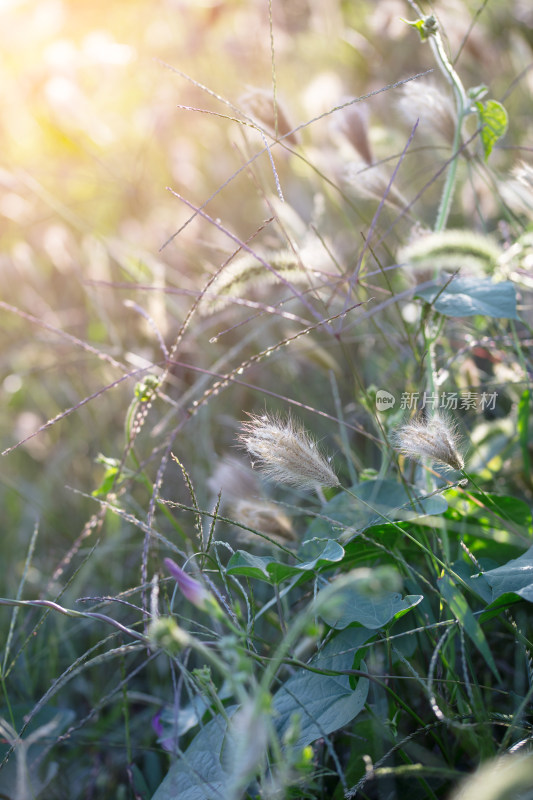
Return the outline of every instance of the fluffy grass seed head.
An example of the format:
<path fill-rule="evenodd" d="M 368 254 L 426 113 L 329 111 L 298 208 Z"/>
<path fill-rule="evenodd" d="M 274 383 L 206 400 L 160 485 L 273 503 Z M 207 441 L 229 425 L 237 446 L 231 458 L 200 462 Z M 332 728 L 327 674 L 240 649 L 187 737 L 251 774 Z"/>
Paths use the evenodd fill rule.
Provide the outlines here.
<path fill-rule="evenodd" d="M 347 165 L 344 174 L 344 181 L 349 191 L 361 198 L 377 200 L 384 200 L 389 205 L 403 210 L 408 205 L 407 201 L 395 185 L 390 185 L 391 176 L 385 167 L 380 164 L 374 164 L 368 165 L 365 161 L 358 162 L 354 161 Z"/>
<path fill-rule="evenodd" d="M 462 276 L 481 276 L 494 273 L 500 262 L 502 250 L 492 237 L 474 231 L 449 229 L 444 231 L 417 233 L 410 242 L 397 252 L 398 263 L 405 263 L 423 277 L 433 274 L 436 270 L 454 271 L 460 269 Z"/>
<path fill-rule="evenodd" d="M 500 182 L 499 189 L 504 200 L 510 206 L 512 210 L 519 214 L 524 214 L 530 218 L 533 214 L 533 166 L 525 162 L 519 162 L 514 168 L 512 172 L 512 178 L 506 181 Z"/>
<path fill-rule="evenodd" d="M 222 503 L 235 502 L 244 497 L 255 497 L 261 495 L 261 483 L 258 476 L 251 468 L 247 461 L 230 456 L 225 456 L 216 462 L 212 475 L 207 481 L 208 488 L 216 495 L 221 491 Z"/>
<path fill-rule="evenodd" d="M 231 512 L 235 521 L 266 535 L 274 541 L 282 544 L 293 543 L 298 540 L 289 517 L 274 503 L 259 499 L 239 499 L 233 504 Z M 257 536 L 246 530 L 240 529 L 238 535 L 240 540 L 257 542 Z"/>
<path fill-rule="evenodd" d="M 368 121 L 369 113 L 367 107 L 357 103 L 345 107 L 339 115 L 338 125 L 342 133 L 366 164 L 370 165 L 374 160 L 371 145 L 369 139 L 369 128 Z"/>
<path fill-rule="evenodd" d="M 419 130 L 433 141 L 436 135 L 449 144 L 453 143 L 456 113 L 453 101 L 449 94 L 431 81 L 418 80 L 404 85 L 398 104 L 400 112 L 409 125 L 413 125 L 418 119 L 419 123 Z"/>
<path fill-rule="evenodd" d="M 216 494 L 220 491 L 222 504 L 227 508 L 232 519 L 246 527 L 267 535 L 271 539 L 282 544 L 296 542 L 297 538 L 290 519 L 276 504 L 267 500 L 264 495 L 258 474 L 250 467 L 248 463 L 230 456 L 226 456 L 218 462 L 212 475 L 207 482 L 210 489 Z M 250 531 L 238 528 L 238 539 L 258 544 L 258 538 Z"/>
<path fill-rule="evenodd" d="M 280 103 L 277 97 L 275 106 L 271 91 L 258 88 L 252 86 L 247 93 L 241 96 L 240 101 L 246 110 L 259 122 L 267 126 L 272 133 L 276 134 L 276 126 L 278 136 L 285 136 L 287 141 L 294 145 L 298 144 L 298 136 L 296 132 L 291 133 L 294 127 L 289 120 L 289 117 L 284 107 Z"/>
<path fill-rule="evenodd" d="M 199 306 L 200 313 L 204 316 L 212 314 L 231 303 L 233 298 L 246 298 L 247 293 L 263 289 L 267 285 L 274 285 L 280 282 L 279 275 L 292 283 L 308 283 L 309 277 L 307 272 L 298 261 L 294 252 L 285 249 L 278 251 L 258 251 L 259 254 L 276 272 L 269 271 L 254 255 L 247 253 L 230 262 L 216 277 Z"/>
<path fill-rule="evenodd" d="M 324 455 L 319 452 L 317 445 L 301 425 L 289 417 L 285 420 L 268 414 L 262 415 L 250 415 L 250 419 L 242 423 L 239 441 L 253 459 L 257 459 L 258 467 L 269 477 L 275 481 L 305 489 L 320 487 L 335 487 L 339 485 L 339 481 Z"/>
<path fill-rule="evenodd" d="M 464 460 L 458 449 L 459 444 L 456 427 L 452 420 L 439 414 L 435 414 L 424 420 L 414 420 L 402 426 L 396 431 L 395 440 L 398 450 L 407 457 L 418 460 L 426 459 L 456 470 L 462 470 L 464 466 Z"/>

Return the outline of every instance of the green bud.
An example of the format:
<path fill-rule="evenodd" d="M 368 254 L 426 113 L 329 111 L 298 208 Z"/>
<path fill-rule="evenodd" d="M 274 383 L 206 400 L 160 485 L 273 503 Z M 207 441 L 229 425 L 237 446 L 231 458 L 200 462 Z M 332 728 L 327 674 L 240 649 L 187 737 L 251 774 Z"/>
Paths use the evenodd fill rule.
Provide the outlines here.
<path fill-rule="evenodd" d="M 135 385 L 134 394 L 137 401 L 143 403 L 149 402 L 153 397 L 160 383 L 159 378 L 153 375 L 147 375 L 144 379 Z"/>
<path fill-rule="evenodd" d="M 412 22 L 407 20 L 402 20 L 412 27 L 416 28 L 420 35 L 421 41 L 426 41 L 431 36 L 437 33 L 438 29 L 438 23 L 436 19 L 432 14 L 428 16 Z"/>
<path fill-rule="evenodd" d="M 154 649 L 160 649 L 165 651 L 174 656 L 191 644 L 191 637 L 187 632 L 180 628 L 173 618 L 169 617 L 159 617 L 150 624 L 148 632 L 148 636 Z"/>
<path fill-rule="evenodd" d="M 203 666 L 192 670 L 192 674 L 198 683 L 199 686 L 205 690 L 210 689 L 212 685 L 211 668 L 205 665 Z"/>

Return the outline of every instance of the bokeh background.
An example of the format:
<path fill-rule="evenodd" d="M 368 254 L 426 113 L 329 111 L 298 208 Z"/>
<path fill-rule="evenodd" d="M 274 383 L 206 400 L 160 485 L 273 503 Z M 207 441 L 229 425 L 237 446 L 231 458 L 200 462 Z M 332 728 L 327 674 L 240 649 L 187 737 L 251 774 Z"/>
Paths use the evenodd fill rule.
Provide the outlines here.
<path fill-rule="evenodd" d="M 26 577 L 26 597 L 46 593 L 55 570 L 97 509 L 91 493 L 100 486 L 106 469 L 98 455 L 120 459 L 125 447 L 127 412 L 143 370 L 159 375 L 165 358 L 157 332 L 170 348 L 191 306 L 208 279 L 238 248 L 232 236 L 275 249 L 281 237 L 266 220 L 278 213 L 293 238 L 317 229 L 342 264 L 354 263 L 380 197 L 344 181 L 351 165 L 365 162 L 355 118 L 332 110 L 354 97 L 369 95 L 358 116 L 375 162 L 391 158 L 389 176 L 425 103 L 405 100 L 400 87 L 379 91 L 429 69 L 435 72 L 423 79 L 448 92 L 428 49 L 404 20 L 415 16 L 402 0 L 286 0 L 182 0 L 0 1 L 0 447 L 5 450 L 30 437 L 0 459 L 1 595 L 14 597 L 21 578 L 31 535 L 39 529 L 32 566 Z M 153 481 L 160 461 L 162 441 L 173 425 L 181 425 L 177 446 L 197 486 L 200 506 L 213 500 L 207 484 L 218 455 L 234 445 L 236 425 L 245 410 L 263 406 L 268 389 L 334 413 L 330 384 L 316 376 L 316 364 L 342 378 L 342 367 L 331 347 L 319 338 L 276 356 L 276 387 L 265 368 L 252 373 L 251 386 L 234 386 L 188 420 L 187 408 L 210 384 L 209 372 L 224 373 L 241 359 L 292 332 L 283 320 L 260 325 L 249 307 L 233 307 L 217 317 L 196 315 L 185 335 L 166 388 L 169 400 L 156 402 L 139 439 L 139 459 Z M 491 157 L 492 177 L 480 169 L 459 185 L 451 223 L 493 233 L 509 244 L 513 226 L 504 227 L 494 180 L 510 181 L 515 164 L 532 156 L 533 10 L 527 0 L 479 2 L 448 1 L 425 5 L 437 14 L 465 85 L 487 84 L 491 96 L 504 102 L 510 117 L 509 132 Z M 379 224 L 396 226 L 377 252 L 387 260 L 415 224 L 432 227 L 441 185 L 430 181 L 450 153 L 445 132 L 422 118 L 415 153 L 401 162 L 396 186 L 410 202 L 426 184 L 422 196 L 396 224 L 400 206 L 385 208 Z M 67 597 L 115 594 L 140 582 L 141 534 L 112 517 L 99 533 L 104 539 Z M 267 152 L 243 168 L 264 146 L 264 137 L 236 120 L 269 122 L 251 99 L 257 89 L 272 97 L 274 77 L 281 115 L 289 130 L 303 125 L 295 138 L 271 149 L 286 203 L 280 202 Z M 55 621 L 55 635 L 23 659 L 17 693 L 22 710 L 44 691 L 39 663 L 55 659 L 61 665 L 63 621 Z M 392 333 L 380 356 L 373 350 L 373 331 L 354 334 L 352 341 L 366 385 L 403 373 Z M 123 761 L 123 741 L 104 754 L 99 737 L 113 739 L 113 718 L 107 727 L 84 728 L 76 765 L 82 783 L 103 764 L 108 775 Z M 98 690 L 81 677 L 68 699 L 89 709 L 98 703 Z M 166 496 L 188 499 L 178 468 L 164 472 Z M 129 502 L 139 516 L 145 515 L 151 493 L 134 483 Z M 53 595 L 94 543 L 89 536 L 51 591 Z M 361 461 L 372 467 L 372 442 L 361 438 Z M 217 224 L 198 216 L 167 187 L 207 213 Z M 328 424 L 314 417 L 313 429 L 322 436 Z M 266 302 L 264 289 L 252 290 L 252 301 Z M 349 414 L 353 383 L 342 398 Z M 154 711 L 143 707 L 140 724 Z M 55 416 L 60 420 L 31 436 Z"/>
<path fill-rule="evenodd" d="M 261 147 L 261 138 L 234 122 L 179 108 L 179 104 L 237 116 L 219 97 L 239 108 L 250 87 L 272 91 L 269 5 L 266 0 L 185 2 L 1 2 L 0 47 L 2 63 L 0 210 L 0 299 L 20 309 L 20 314 L 2 308 L 0 434 L 5 449 L 118 377 L 117 372 L 58 332 L 73 336 L 135 368 L 161 358 L 153 334 L 139 314 L 123 306 L 126 299 L 140 303 L 156 320 L 162 335 L 170 342 L 190 305 L 190 297 L 234 249 L 227 237 L 197 217 L 168 246 L 161 247 L 190 217 L 191 211 L 168 192 L 170 186 L 199 207 Z M 350 98 L 369 93 L 435 66 L 428 47 L 420 45 L 403 19 L 414 16 L 402 0 L 359 2 L 296 0 L 272 3 L 277 93 L 292 128 L 308 121 Z M 117 447 L 131 390 L 129 382 L 99 397 L 1 460 L 3 542 L 24 542 L 38 517 L 55 542 L 78 527 L 86 512 L 83 501 L 64 489 L 66 482 L 89 490 L 97 479 L 96 454 Z M 530 140 L 532 14 L 528 2 L 489 2 L 475 20 L 478 5 L 455 1 L 435 4 L 452 53 L 457 53 L 469 30 L 458 64 L 466 86 L 487 83 L 492 97 L 505 98 L 512 126 L 493 163 L 504 173 L 525 154 Z M 207 212 L 240 237 L 250 237 L 269 213 L 250 170 L 244 170 L 210 201 Z M 375 154 L 386 158 L 402 150 L 411 127 L 398 111 L 398 89 L 376 95 L 364 104 Z M 335 182 L 354 153 L 346 157 L 346 140 L 339 133 L 339 115 L 332 114 L 301 131 L 299 141 L 310 161 Z M 277 151 L 276 159 L 285 197 L 306 222 L 313 216 L 313 197 L 321 182 L 307 165 Z M 476 199 L 465 189 L 460 201 L 476 214 L 475 204 L 483 206 L 484 224 L 490 228 L 497 214 L 490 193 L 479 186 Z M 426 167 L 413 159 L 402 169 L 403 188 L 412 194 Z M 420 215 L 429 226 L 438 193 L 430 188 L 419 204 Z M 271 194 L 275 188 L 266 155 L 254 165 Z M 204 331 L 199 341 L 188 344 L 204 366 L 210 365 L 202 346 Z M 335 233 L 355 241 L 360 234 L 350 221 L 349 233 L 337 223 Z"/>

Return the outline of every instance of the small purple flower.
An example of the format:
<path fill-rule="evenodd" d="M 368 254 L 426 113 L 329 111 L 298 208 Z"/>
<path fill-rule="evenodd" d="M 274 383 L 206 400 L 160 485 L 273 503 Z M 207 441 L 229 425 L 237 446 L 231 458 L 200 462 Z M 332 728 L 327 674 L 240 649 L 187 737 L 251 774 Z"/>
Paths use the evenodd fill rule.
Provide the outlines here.
<path fill-rule="evenodd" d="M 162 710 L 159 710 L 152 718 L 152 727 L 158 737 L 158 742 L 160 743 L 164 750 L 172 752 L 175 747 L 175 742 L 172 736 L 164 738 L 165 729 L 161 718 L 162 716 Z"/>
<path fill-rule="evenodd" d="M 200 582 L 193 578 L 176 564 L 171 558 L 165 558 L 164 563 L 166 568 L 172 577 L 176 580 L 179 589 L 183 596 L 199 609 L 206 611 L 213 599 L 209 591 Z"/>
<path fill-rule="evenodd" d="M 163 735 L 163 726 L 161 720 L 162 709 L 160 710 L 152 717 L 151 723 L 154 730 L 157 736 L 160 737 Z"/>

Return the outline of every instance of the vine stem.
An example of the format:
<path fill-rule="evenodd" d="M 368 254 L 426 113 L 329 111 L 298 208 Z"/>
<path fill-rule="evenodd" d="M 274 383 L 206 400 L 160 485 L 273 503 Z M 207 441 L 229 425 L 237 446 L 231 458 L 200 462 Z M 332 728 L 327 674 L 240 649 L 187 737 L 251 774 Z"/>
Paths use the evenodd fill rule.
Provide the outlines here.
<path fill-rule="evenodd" d="M 445 229 L 450 211 L 454 191 L 457 168 L 457 158 L 461 145 L 461 135 L 464 118 L 470 112 L 470 103 L 461 80 L 459 76 L 447 55 L 442 38 L 438 30 L 437 21 L 433 15 L 425 16 L 415 0 L 406 0 L 410 6 L 424 23 L 425 34 L 422 38 L 427 38 L 438 66 L 449 84 L 451 84 L 454 94 L 456 106 L 456 117 L 454 135 L 452 146 L 452 158 L 450 162 L 434 228 L 435 232 L 439 232 Z"/>
<path fill-rule="evenodd" d="M 452 158 L 450 162 L 439 206 L 438 213 L 434 229 L 436 233 L 445 229 L 450 211 L 454 191 L 458 160 L 458 155 L 461 145 L 461 137 L 463 122 L 469 110 L 469 102 L 464 87 L 445 50 L 442 38 L 438 30 L 429 36 L 430 45 L 436 60 L 443 74 L 452 87 L 454 92 L 457 114 L 455 124 L 454 137 L 452 145 Z"/>

